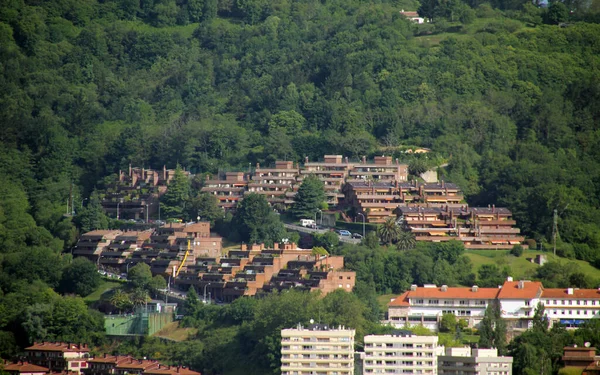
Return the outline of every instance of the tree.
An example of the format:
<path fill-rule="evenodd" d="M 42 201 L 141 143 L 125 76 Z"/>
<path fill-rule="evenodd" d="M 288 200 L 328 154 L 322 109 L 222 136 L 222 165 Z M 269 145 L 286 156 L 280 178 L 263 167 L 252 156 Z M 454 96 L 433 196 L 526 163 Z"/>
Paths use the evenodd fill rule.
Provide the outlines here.
<path fill-rule="evenodd" d="M 499 355 L 503 355 L 506 353 L 507 345 L 506 337 L 507 333 L 506 322 L 501 317 L 501 309 L 500 304 L 496 299 L 490 303 L 486 309 L 484 317 L 480 325 L 479 333 L 480 335 L 479 346 L 483 348 L 490 348 L 494 347 L 498 349 Z"/>
<path fill-rule="evenodd" d="M 128 310 L 133 307 L 133 303 L 129 295 L 120 289 L 119 289 L 114 292 L 109 301 L 112 305 L 121 313 Z"/>
<path fill-rule="evenodd" d="M 238 204 L 232 222 L 233 226 L 240 236 L 241 240 L 252 243 L 258 243 L 263 242 L 270 246 L 275 242 L 280 242 L 285 234 L 283 226 L 278 217 L 270 207 L 264 196 L 254 193 L 246 195 Z"/>
<path fill-rule="evenodd" d="M 188 220 L 196 220 L 198 216 L 202 220 L 209 221 L 214 226 L 215 221 L 224 218 L 224 210 L 218 206 L 218 200 L 215 195 L 206 193 L 200 193 L 197 197 L 193 198 L 186 204 L 185 215 Z"/>
<path fill-rule="evenodd" d="M 128 275 L 128 279 L 131 284 L 136 288 L 145 288 L 151 283 L 152 279 L 152 275 L 151 270 L 149 265 L 145 263 L 139 263 L 129 269 Z"/>
<path fill-rule="evenodd" d="M 148 289 L 154 291 L 164 289 L 168 288 L 167 287 L 167 282 L 163 276 L 161 275 L 155 275 L 152 279 L 147 285 Z"/>
<path fill-rule="evenodd" d="M 396 223 L 395 217 L 389 218 L 382 224 L 377 229 L 380 240 L 382 243 L 388 245 L 397 241 L 401 233 L 401 229 Z"/>
<path fill-rule="evenodd" d="M 550 24 L 556 25 L 567 20 L 569 13 L 568 9 L 564 3 L 557 1 L 551 3 L 545 15 L 545 23 Z"/>
<path fill-rule="evenodd" d="M 188 177 L 184 173 L 181 167 L 178 165 L 174 173 L 174 175 L 168 186 L 167 192 L 162 196 L 160 204 L 163 216 L 169 218 L 181 218 L 183 215 L 185 205 L 190 196 L 191 187 L 191 183 Z"/>
<path fill-rule="evenodd" d="M 99 285 L 101 281 L 101 278 L 97 270 L 96 265 L 87 259 L 82 257 L 78 257 L 73 260 L 73 262 L 64 269 L 61 278 L 58 289 L 63 293 L 74 293 L 83 297 L 88 295 L 94 291 Z"/>
<path fill-rule="evenodd" d="M 456 315 L 447 313 L 442 315 L 442 318 L 440 322 L 440 332 L 448 332 L 453 333 L 456 331 L 457 323 Z"/>
<path fill-rule="evenodd" d="M 503 284 L 506 279 L 508 275 L 508 270 L 506 269 L 502 270 L 494 264 L 483 264 L 478 271 L 479 280 L 478 282 L 480 286 L 485 287 L 496 287 Z"/>
<path fill-rule="evenodd" d="M 90 196 L 88 204 L 84 207 L 77 211 L 77 215 L 75 217 L 75 222 L 82 232 L 85 233 L 94 230 L 108 229 L 108 219 L 102 208 L 99 196 L 96 190 Z"/>
<path fill-rule="evenodd" d="M 147 290 L 140 288 L 136 288 L 131 295 L 130 299 L 134 307 L 138 307 L 142 306 L 146 304 L 148 300 L 148 294 Z"/>
<path fill-rule="evenodd" d="M 317 246 L 312 248 L 311 253 L 313 255 L 317 255 L 324 256 L 329 255 L 329 254 L 326 249 L 322 247 Z"/>
<path fill-rule="evenodd" d="M 316 175 L 308 175 L 302 182 L 294 199 L 294 204 L 291 212 L 298 218 L 314 218 L 316 213 L 320 210 L 321 205 L 325 200 L 324 184 Z"/>
<path fill-rule="evenodd" d="M 316 246 L 320 246 L 330 253 L 335 253 L 340 241 L 339 240 L 339 236 L 335 232 L 329 231 L 322 234 L 316 234 L 314 237 Z"/>
<path fill-rule="evenodd" d="M 414 248 L 416 244 L 416 240 L 414 234 L 409 230 L 402 230 L 399 234 L 397 239 L 396 248 L 399 250 L 409 250 Z"/>

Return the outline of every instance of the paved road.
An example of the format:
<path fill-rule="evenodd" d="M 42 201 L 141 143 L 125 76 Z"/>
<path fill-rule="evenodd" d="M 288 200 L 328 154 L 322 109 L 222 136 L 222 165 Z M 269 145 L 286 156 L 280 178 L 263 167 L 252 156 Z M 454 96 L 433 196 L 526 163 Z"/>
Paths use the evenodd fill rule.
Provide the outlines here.
<path fill-rule="evenodd" d="M 285 228 L 291 230 L 304 233 L 308 233 L 312 234 L 316 233 L 321 234 L 325 233 L 329 231 L 328 229 L 316 229 L 290 224 L 284 224 Z M 347 236 L 338 236 L 341 242 L 356 244 L 360 243 L 360 239 L 353 239 Z"/>

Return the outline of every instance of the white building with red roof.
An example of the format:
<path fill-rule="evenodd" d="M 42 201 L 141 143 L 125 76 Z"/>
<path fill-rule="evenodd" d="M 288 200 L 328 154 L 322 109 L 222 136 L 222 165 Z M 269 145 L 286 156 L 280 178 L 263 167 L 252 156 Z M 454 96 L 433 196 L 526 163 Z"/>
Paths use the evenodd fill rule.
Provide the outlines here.
<path fill-rule="evenodd" d="M 532 321 L 536 307 L 540 301 L 543 289 L 542 282 L 524 280 L 514 281 L 509 277 L 500 290 L 498 294 L 498 299 L 501 305 L 502 313 L 502 318 L 515 321 L 511 328 L 519 328 L 526 329 L 531 327 Z"/>
<path fill-rule="evenodd" d="M 569 288 L 559 289 L 549 288 L 542 291 L 541 302 L 545 308 L 545 316 L 549 319 L 551 324 L 558 323 L 562 324 L 570 328 L 574 328 L 582 324 L 589 319 L 600 319 L 600 289 L 589 289 Z"/>
<path fill-rule="evenodd" d="M 421 324 L 427 328 L 437 330 L 438 324 L 443 314 L 455 314 L 458 318 L 467 320 L 470 327 L 478 325 L 482 320 L 488 305 L 497 298 L 500 289 L 494 288 L 481 288 L 474 286 L 469 288 L 428 285 L 421 287 L 412 284 L 411 289 L 390 302 L 388 306 L 388 322 L 399 328 L 409 325 L 417 325 Z"/>

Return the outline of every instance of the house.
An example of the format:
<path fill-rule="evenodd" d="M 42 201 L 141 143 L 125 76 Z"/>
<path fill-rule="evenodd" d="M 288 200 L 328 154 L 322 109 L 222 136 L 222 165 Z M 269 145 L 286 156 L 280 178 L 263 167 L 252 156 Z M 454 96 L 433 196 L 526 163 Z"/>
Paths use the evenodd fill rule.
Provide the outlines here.
<path fill-rule="evenodd" d="M 443 354 L 444 347 L 438 344 L 438 336 L 418 336 L 413 334 L 409 331 L 395 331 L 387 335 L 368 335 L 364 337 L 363 374 L 425 374 L 436 375 L 438 372 L 438 356 Z"/>
<path fill-rule="evenodd" d="M 497 298 L 501 305 L 502 312 L 501 317 L 507 321 L 507 328 L 514 330 L 524 330 L 532 327 L 532 322 L 536 306 L 541 300 L 543 289 L 542 282 L 524 280 L 514 281 L 511 276 L 504 283 L 499 291 Z"/>
<path fill-rule="evenodd" d="M 513 357 L 498 356 L 498 349 L 482 349 L 466 347 L 458 348 L 446 348 L 445 353 L 438 358 L 439 369 L 438 374 L 444 375 L 512 375 L 512 367 Z"/>
<path fill-rule="evenodd" d="M 87 361 L 90 349 L 86 344 L 80 344 L 60 342 L 43 342 L 35 342 L 32 346 L 25 348 L 27 359 L 30 364 L 47 368 L 53 372 L 58 372 L 67 371 L 79 374 L 81 370 L 87 368 Z"/>
<path fill-rule="evenodd" d="M 14 363 L 3 363 L 2 370 L 10 375 L 46 375 L 50 370 L 45 367 L 39 366 L 26 362 L 21 361 Z"/>
<path fill-rule="evenodd" d="M 281 375 L 306 374 L 339 375 L 354 375 L 354 346 L 355 330 L 342 327 L 335 328 L 320 324 L 312 324 L 306 327 L 300 325 L 296 328 L 281 330 Z"/>
<path fill-rule="evenodd" d="M 414 11 L 407 11 L 401 10 L 400 13 L 402 15 L 411 21 L 418 24 L 422 24 L 426 22 L 428 21 L 424 18 L 419 16 L 418 12 Z M 412 149 L 406 151 L 406 152 L 410 151 L 416 153 L 426 153 L 430 151 L 429 149 L 423 148 L 417 148 L 417 149 L 413 151 Z"/>

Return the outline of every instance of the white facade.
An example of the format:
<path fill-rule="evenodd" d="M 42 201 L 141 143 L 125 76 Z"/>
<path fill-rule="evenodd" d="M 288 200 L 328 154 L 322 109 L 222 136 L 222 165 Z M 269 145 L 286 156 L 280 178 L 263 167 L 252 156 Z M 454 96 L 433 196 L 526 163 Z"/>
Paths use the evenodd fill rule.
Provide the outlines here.
<path fill-rule="evenodd" d="M 438 336 L 417 336 L 405 331 L 400 331 L 390 335 L 370 335 L 364 337 L 364 343 L 363 374 L 422 374 L 433 375 L 437 374 L 438 360 L 438 356 L 443 354 L 444 347 L 438 345 Z"/>
<path fill-rule="evenodd" d="M 450 348 L 446 349 L 446 353 L 438 358 L 439 368 L 439 375 L 512 375 L 512 367 L 513 357 L 508 357 L 498 356 L 497 349 L 473 349 L 466 347 L 464 348 Z"/>
<path fill-rule="evenodd" d="M 545 316 L 549 319 L 551 323 L 560 323 L 570 328 L 575 328 L 590 319 L 600 319 L 600 290 L 594 289 L 586 289 L 569 288 L 565 289 L 546 289 L 542 294 L 540 301 L 545 308 Z"/>
<path fill-rule="evenodd" d="M 285 329 L 281 331 L 282 339 L 281 360 L 282 364 L 281 371 L 282 375 L 354 375 L 354 344 L 355 330 L 342 328 L 332 329 L 325 325 L 313 324 L 306 328 L 299 326 L 295 329 Z"/>

